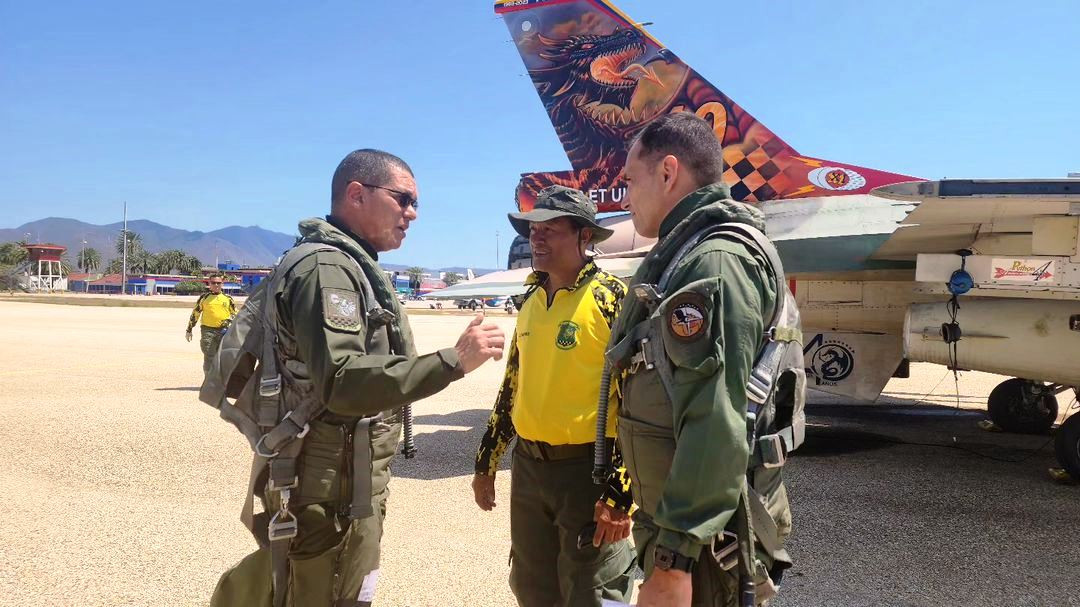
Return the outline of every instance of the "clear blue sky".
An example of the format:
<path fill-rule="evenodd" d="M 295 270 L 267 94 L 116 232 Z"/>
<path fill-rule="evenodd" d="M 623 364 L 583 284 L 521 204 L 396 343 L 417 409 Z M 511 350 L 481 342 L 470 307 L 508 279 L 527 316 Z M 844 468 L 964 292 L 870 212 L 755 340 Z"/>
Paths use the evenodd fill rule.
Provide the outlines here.
<path fill-rule="evenodd" d="M 505 28 L 487 0 L 264 2 L 101 2 L 0 3 L 0 228 L 52 215 L 105 224 L 119 220 L 125 199 L 131 215 L 186 229 L 210 230 L 238 223 L 293 233 L 297 219 L 326 213 L 331 172 L 344 154 L 357 147 L 381 147 L 404 157 L 416 171 L 422 210 L 402 249 L 384 256 L 385 261 L 438 267 L 451 265 L 496 266 L 496 231 L 500 233 L 499 267 L 512 233 L 505 219 L 520 172 L 570 168 Z M 1075 2 L 929 1 L 749 2 L 621 0 L 618 5 L 636 20 L 656 22 L 649 31 L 800 152 L 822 158 L 925 177 L 1061 177 L 1080 168 L 1080 9 Z"/>

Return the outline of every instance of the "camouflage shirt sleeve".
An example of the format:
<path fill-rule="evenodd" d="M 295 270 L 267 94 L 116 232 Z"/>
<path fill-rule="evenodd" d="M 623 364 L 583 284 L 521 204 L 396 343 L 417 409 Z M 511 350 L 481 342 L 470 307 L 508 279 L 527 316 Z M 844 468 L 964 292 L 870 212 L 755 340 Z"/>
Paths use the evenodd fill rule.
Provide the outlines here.
<path fill-rule="evenodd" d="M 611 452 L 611 469 L 602 499 L 610 506 L 624 512 L 630 512 L 633 506 L 633 499 L 630 486 L 630 477 L 623 462 L 622 455 L 616 440 Z M 619 313 L 622 301 L 626 294 L 626 287 L 618 278 L 601 270 L 593 287 L 593 294 L 604 319 L 610 330 Z M 608 415 L 615 415 L 621 402 L 621 393 L 617 388 L 615 407 Z"/>
<path fill-rule="evenodd" d="M 518 377 L 519 358 L 515 332 L 511 340 L 504 377 L 493 409 L 476 455 L 475 470 L 476 474 L 494 475 L 498 468 L 499 462 L 510 442 L 516 435 L 511 416 L 512 405 Z"/>
<path fill-rule="evenodd" d="M 367 353 L 365 336 L 369 330 L 362 287 L 356 271 L 342 253 L 319 253 L 313 256 L 315 263 L 299 265 L 282 296 L 282 316 L 291 325 L 300 359 L 305 362 L 318 396 L 333 413 L 351 416 L 373 415 L 433 395 L 464 374 L 454 348 L 447 348 L 428 354 L 412 357 L 400 355 Z"/>
<path fill-rule="evenodd" d="M 197 323 L 202 312 L 202 305 L 204 301 L 209 294 L 204 292 L 198 299 L 190 316 L 186 331 L 190 333 Z"/>

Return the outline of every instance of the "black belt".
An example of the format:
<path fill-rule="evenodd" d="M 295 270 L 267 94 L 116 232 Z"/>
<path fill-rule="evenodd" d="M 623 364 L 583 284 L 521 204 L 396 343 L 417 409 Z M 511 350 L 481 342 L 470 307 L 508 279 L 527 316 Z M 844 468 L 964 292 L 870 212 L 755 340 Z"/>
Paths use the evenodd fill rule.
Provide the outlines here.
<path fill-rule="evenodd" d="M 532 441 L 518 437 L 517 450 L 520 454 L 536 461 L 558 461 L 581 458 L 591 458 L 593 451 L 593 443 L 553 445 L 539 441 Z"/>

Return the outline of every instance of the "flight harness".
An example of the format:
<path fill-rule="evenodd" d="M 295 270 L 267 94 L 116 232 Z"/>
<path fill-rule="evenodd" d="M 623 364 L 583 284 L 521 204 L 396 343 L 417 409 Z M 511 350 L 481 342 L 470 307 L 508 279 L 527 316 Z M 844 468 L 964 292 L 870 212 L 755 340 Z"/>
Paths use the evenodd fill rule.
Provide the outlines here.
<path fill-rule="evenodd" d="M 777 525 L 765 505 L 767 496 L 763 496 L 754 489 L 754 472 L 779 469 L 785 464 L 788 454 L 801 445 L 805 438 L 805 375 L 799 314 L 794 298 L 787 286 L 781 261 L 775 247 L 763 232 L 744 223 L 730 222 L 706 226 L 691 236 L 676 252 L 656 283 L 631 285 L 630 291 L 647 306 L 648 317 L 630 330 L 623 339 L 608 349 L 601 382 L 594 453 L 593 481 L 599 484 L 606 482 L 610 467 L 606 437 L 608 394 L 613 377 L 623 373 L 631 374 L 643 367 L 657 372 L 669 401 L 674 401 L 673 369 L 661 338 L 664 315 L 659 313 L 673 275 L 680 262 L 699 244 L 710 238 L 724 238 L 743 243 L 750 251 L 760 253 L 773 270 L 777 300 L 758 349 L 746 387 L 747 404 L 746 433 L 750 454 L 743 494 L 733 520 L 734 531 L 724 531 L 713 539 L 711 554 L 725 571 L 739 565 L 739 605 L 750 607 L 769 598 L 765 590 L 754 588 L 755 539 L 781 571 L 792 564 Z"/>
<path fill-rule="evenodd" d="M 285 605 L 289 575 L 288 555 L 292 539 L 298 534 L 298 520 L 290 510 L 291 493 L 299 486 L 298 461 L 310 421 L 317 419 L 327 409 L 317 396 L 303 399 L 298 403 L 286 401 L 282 393 L 283 383 L 291 380 L 286 366 L 279 364 L 277 346 L 278 312 L 275 297 L 285 276 L 303 259 L 320 252 L 341 250 L 327 243 L 302 242 L 287 252 L 269 275 L 250 296 L 223 337 L 212 366 L 200 389 L 200 400 L 218 409 L 221 417 L 234 425 L 247 439 L 253 451 L 253 461 L 241 519 L 260 545 L 271 550 L 274 607 Z M 370 447 L 357 441 L 352 453 L 353 487 L 348 518 L 361 519 L 374 514 L 371 502 L 371 475 L 372 461 Z M 394 324 L 395 314 L 381 307 L 361 265 L 357 262 L 369 332 L 387 324 L 392 352 L 405 352 L 401 337 Z M 416 451 L 413 435 L 411 405 L 405 405 L 402 412 L 404 432 L 403 452 L 406 458 L 414 457 Z M 264 491 L 277 495 L 278 508 L 273 512 L 254 513 L 254 496 Z M 358 419 L 353 435 L 369 436 L 370 427 L 384 419 L 384 413 Z"/>

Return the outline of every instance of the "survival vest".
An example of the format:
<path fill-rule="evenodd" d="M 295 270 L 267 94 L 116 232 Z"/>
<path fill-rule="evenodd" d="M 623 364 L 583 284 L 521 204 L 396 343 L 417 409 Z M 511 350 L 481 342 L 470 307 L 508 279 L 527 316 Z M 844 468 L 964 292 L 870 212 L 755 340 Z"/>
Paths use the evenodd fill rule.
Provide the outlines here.
<path fill-rule="evenodd" d="M 765 234 L 750 225 L 734 222 L 705 226 L 686 240 L 674 254 L 655 283 L 630 285 L 629 292 L 647 306 L 648 316 L 628 331 L 620 341 L 609 348 L 601 393 L 617 373 L 636 371 L 641 364 L 656 370 L 669 401 L 674 401 L 673 367 L 666 355 L 662 335 L 663 314 L 659 311 L 676 267 L 699 244 L 710 238 L 723 238 L 739 242 L 765 259 L 772 269 L 777 297 L 772 316 L 767 320 L 746 387 L 747 404 L 746 435 L 750 450 L 746 487 L 736 515 L 725 531 L 713 540 L 712 557 L 727 570 L 740 565 L 740 605 L 751 605 L 766 601 L 777 589 L 755 569 L 755 549 L 768 553 L 774 571 L 790 567 L 791 560 L 783 545 L 788 531 L 780 529 L 772 510 L 788 508 L 781 472 L 789 454 L 803 443 L 805 436 L 805 374 L 799 311 L 785 279 L 781 261 L 775 247 Z M 598 429 L 594 467 L 594 480 L 605 476 L 607 463 L 602 430 Z M 600 399 L 598 419 L 606 419 L 607 399 Z"/>

